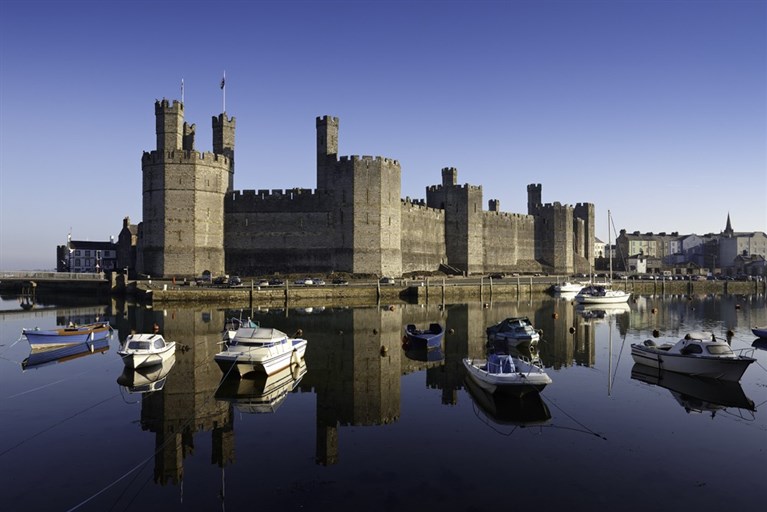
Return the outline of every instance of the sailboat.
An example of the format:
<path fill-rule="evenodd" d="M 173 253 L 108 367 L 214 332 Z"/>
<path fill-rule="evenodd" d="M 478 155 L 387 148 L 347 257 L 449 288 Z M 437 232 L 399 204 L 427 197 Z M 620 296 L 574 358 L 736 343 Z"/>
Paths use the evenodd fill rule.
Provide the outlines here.
<path fill-rule="evenodd" d="M 582 289 L 574 299 L 580 304 L 614 304 L 627 303 L 630 297 L 630 293 L 620 290 L 613 290 L 604 285 L 600 285 L 592 284 Z M 611 230 L 611 214 L 608 209 L 608 239 L 609 261 L 609 275 L 610 283 L 612 280 L 612 267 Z"/>

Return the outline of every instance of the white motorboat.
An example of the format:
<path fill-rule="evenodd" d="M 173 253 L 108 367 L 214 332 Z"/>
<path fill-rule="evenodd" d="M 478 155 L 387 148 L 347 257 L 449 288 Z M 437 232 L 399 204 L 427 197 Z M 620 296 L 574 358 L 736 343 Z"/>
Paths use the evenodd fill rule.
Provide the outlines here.
<path fill-rule="evenodd" d="M 160 364 L 175 354 L 176 342 L 167 342 L 161 334 L 132 334 L 127 337 L 118 354 L 127 368 L 141 368 Z"/>
<path fill-rule="evenodd" d="M 224 350 L 215 355 L 214 359 L 226 376 L 231 374 L 240 377 L 252 372 L 260 372 L 270 375 L 294 363 L 298 364 L 304 356 L 307 344 L 307 340 L 300 338 L 291 338 L 278 329 L 261 327 L 256 322 L 249 322 L 238 328 L 230 340 L 223 340 Z"/>
<path fill-rule="evenodd" d="M 505 342 L 508 346 L 513 348 L 520 344 L 536 344 L 540 339 L 540 335 L 534 328 L 528 317 L 509 317 L 494 325 L 486 328 L 487 337 L 489 342 Z"/>
<path fill-rule="evenodd" d="M 583 289 L 585 285 L 580 283 L 576 283 L 567 281 L 553 286 L 553 290 L 558 293 L 578 293 Z"/>
<path fill-rule="evenodd" d="M 620 290 L 614 290 L 602 285 L 590 285 L 582 289 L 575 297 L 576 302 L 583 304 L 612 304 L 627 303 L 630 297 L 631 293 Z"/>
<path fill-rule="evenodd" d="M 483 389 L 491 393 L 499 392 L 523 394 L 528 391 L 536 390 L 540 391 L 552 381 L 542 368 L 532 363 L 507 354 L 492 354 L 486 359 L 463 359 L 463 363 L 470 377 Z"/>
<path fill-rule="evenodd" d="M 675 343 L 664 343 L 659 345 L 649 339 L 640 344 L 631 344 L 632 357 L 636 363 L 663 370 L 697 376 L 733 381 L 738 381 L 746 370 L 756 359 L 745 354 L 748 350 L 752 355 L 754 348 L 742 349 L 734 352 L 728 343 L 718 339 L 711 332 L 691 332 Z"/>

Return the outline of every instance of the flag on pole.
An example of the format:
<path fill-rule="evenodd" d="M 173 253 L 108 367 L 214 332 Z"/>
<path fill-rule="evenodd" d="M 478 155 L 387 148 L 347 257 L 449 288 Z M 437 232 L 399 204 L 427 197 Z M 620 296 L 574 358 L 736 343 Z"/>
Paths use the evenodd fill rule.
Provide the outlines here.
<path fill-rule="evenodd" d="M 225 85 L 225 73 L 221 81 L 220 86 L 221 89 L 224 89 Z"/>
<path fill-rule="evenodd" d="M 181 82 L 181 101 L 183 104 L 184 100 L 184 80 L 182 77 Z"/>

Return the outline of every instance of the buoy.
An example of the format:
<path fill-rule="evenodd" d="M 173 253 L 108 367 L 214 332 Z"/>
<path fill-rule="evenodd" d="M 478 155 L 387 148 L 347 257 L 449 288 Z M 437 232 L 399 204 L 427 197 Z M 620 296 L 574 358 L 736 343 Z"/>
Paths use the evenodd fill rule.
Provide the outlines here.
<path fill-rule="evenodd" d="M 571 326 L 569 329 L 569 333 L 572 334 L 575 332 L 575 328 Z"/>
<path fill-rule="evenodd" d="M 377 335 L 378 333 L 378 331 L 375 327 L 372 332 L 373 332 L 374 335 Z"/>
<path fill-rule="evenodd" d="M 659 338 L 660 334 L 659 330 L 655 329 L 654 331 L 653 329 L 653 336 L 657 338 L 658 336 Z"/>
<path fill-rule="evenodd" d="M 488 303 L 484 303 L 483 305 L 484 309 L 488 309 L 489 308 L 489 304 Z"/>
<path fill-rule="evenodd" d="M 651 310 L 652 314 L 656 314 L 657 312 L 657 308 L 652 308 Z"/>
<path fill-rule="evenodd" d="M 740 304 L 736 304 L 735 307 L 735 309 L 741 309 L 741 305 Z"/>
<path fill-rule="evenodd" d="M 552 316 L 553 319 L 557 319 L 558 317 L 558 313 L 553 313 Z"/>
<path fill-rule="evenodd" d="M 299 328 L 295 333 L 294 337 L 298 338 L 303 336 L 303 333 L 302 329 Z"/>
<path fill-rule="evenodd" d="M 390 305 L 389 307 L 389 311 L 393 311 L 395 310 L 395 306 L 394 305 Z"/>
<path fill-rule="evenodd" d="M 453 328 L 450 328 L 448 331 L 449 334 L 454 334 L 454 332 L 455 332 Z"/>
<path fill-rule="evenodd" d="M 385 346 L 381 346 L 380 350 L 381 356 L 385 356 L 387 354 L 388 350 Z"/>

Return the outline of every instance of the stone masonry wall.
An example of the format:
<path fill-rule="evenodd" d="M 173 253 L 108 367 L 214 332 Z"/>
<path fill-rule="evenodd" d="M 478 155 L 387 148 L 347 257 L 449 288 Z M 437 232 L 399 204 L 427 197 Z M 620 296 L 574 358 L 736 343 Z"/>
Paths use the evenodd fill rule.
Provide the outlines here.
<path fill-rule="evenodd" d="M 401 245 L 402 261 L 402 272 L 433 271 L 438 270 L 441 263 L 447 263 L 445 244 L 445 230 L 444 211 L 440 209 L 429 208 L 423 205 L 415 204 L 409 201 L 402 201 L 401 221 L 402 225 Z"/>

